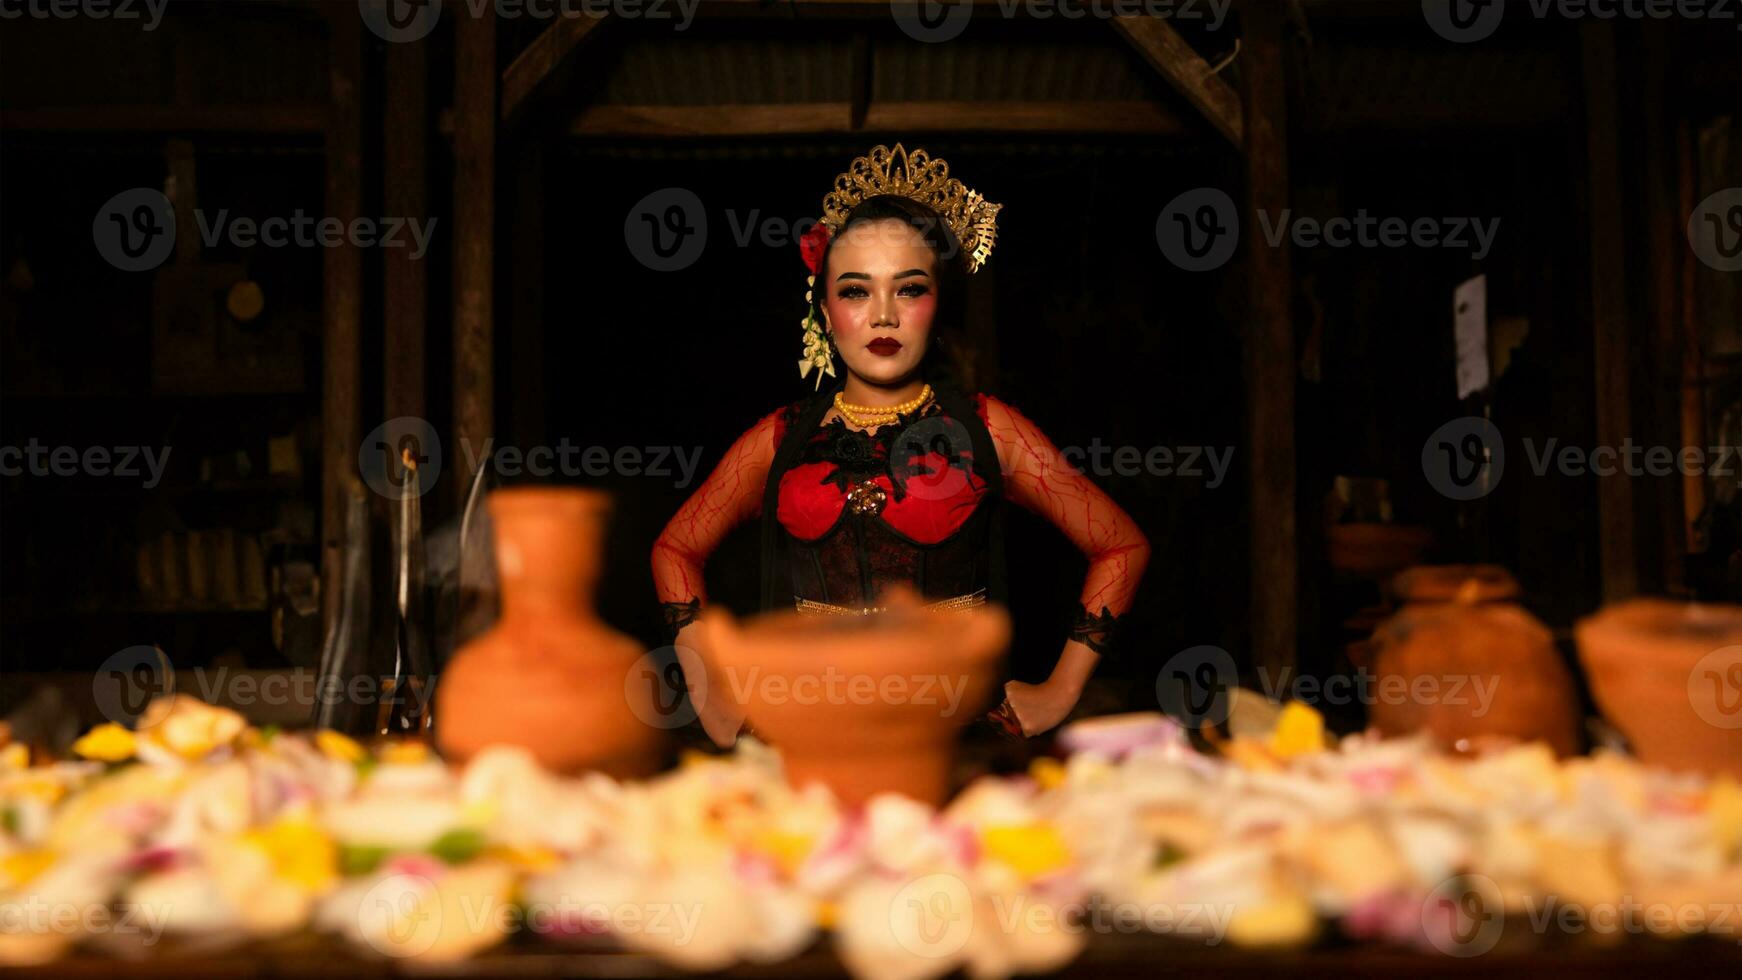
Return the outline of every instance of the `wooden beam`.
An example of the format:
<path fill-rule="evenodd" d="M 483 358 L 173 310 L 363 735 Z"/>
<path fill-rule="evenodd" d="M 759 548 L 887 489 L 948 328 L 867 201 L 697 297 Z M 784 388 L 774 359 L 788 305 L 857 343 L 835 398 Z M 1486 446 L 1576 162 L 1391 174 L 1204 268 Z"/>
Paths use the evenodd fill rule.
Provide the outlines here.
<path fill-rule="evenodd" d="M 78 106 L 0 109 L 0 130 L 20 132 L 99 132 L 173 134 L 223 133 L 228 134 L 320 135 L 326 129 L 328 106 L 324 104 L 285 103 L 281 104 L 206 106 L 150 105 L 138 106 Z"/>
<path fill-rule="evenodd" d="M 501 74 L 501 119 L 512 119 L 535 90 L 558 69 L 583 41 L 605 21 L 606 16 L 558 16 Z"/>
<path fill-rule="evenodd" d="M 1165 19 L 1151 16 L 1122 15 L 1111 18 L 1113 25 L 1173 87 L 1204 115 L 1206 119 L 1236 147 L 1242 146 L 1244 131 L 1243 112 L 1240 98 L 1211 68 Z M 1254 57 L 1248 45 L 1244 57 L 1248 62 Z"/>
<path fill-rule="evenodd" d="M 324 625 L 329 632 L 335 623 L 341 595 L 348 489 L 356 480 L 360 425 L 362 254 L 355 242 L 348 241 L 323 250 L 322 429 L 322 598 Z M 361 214 L 364 134 L 362 101 L 363 53 L 359 17 L 336 11 L 329 17 L 330 30 L 328 127 L 326 136 L 324 214 L 348 225 Z"/>
<path fill-rule="evenodd" d="M 1287 147 L 1284 15 L 1281 5 L 1258 1 L 1244 7 L 1243 67 L 1246 200 L 1242 219 L 1244 248 L 1246 432 L 1250 452 L 1249 487 L 1251 638 L 1254 667 L 1271 672 L 1294 667 L 1297 658 L 1299 605 L 1299 552 L 1296 489 L 1295 405 L 1296 355 L 1292 318 L 1291 256 L 1286 238 L 1272 247 L 1261 232 L 1260 215 L 1281 215 L 1289 208 L 1289 177 Z"/>
<path fill-rule="evenodd" d="M 428 195 L 428 46 L 424 40 L 386 45 L 384 133 L 384 207 L 391 218 L 426 222 L 429 216 Z M 427 297 L 426 255 L 414 257 L 409 248 L 383 249 L 384 417 L 425 416 Z"/>
<path fill-rule="evenodd" d="M 1162 107 L 1147 101 L 1113 102 L 927 102 L 872 103 L 866 107 L 863 126 L 852 125 L 853 105 L 848 102 L 823 102 L 697 106 L 596 104 L 584 108 L 571 119 L 568 130 L 574 135 L 588 137 L 656 136 L 757 136 L 857 132 L 979 131 L 984 132 L 1175 134 L 1185 131 L 1181 121 Z"/>
<path fill-rule="evenodd" d="M 1589 240 L 1590 313 L 1592 317 L 1596 435 L 1600 446 L 1618 447 L 1633 434 L 1630 404 L 1627 279 L 1622 222 L 1627 207 L 1620 174 L 1619 93 L 1613 24 L 1592 19 L 1579 25 L 1586 114 L 1584 152 L 1587 169 L 1587 213 L 1590 217 Z M 1599 551 L 1603 599 L 1612 602 L 1638 593 L 1632 476 L 1617 468 L 1610 475 L 1597 477 Z"/>
<path fill-rule="evenodd" d="M 496 25 L 493 10 L 487 6 L 481 16 L 457 18 L 455 47 L 454 164 L 453 214 L 455 227 L 453 353 L 454 441 L 449 459 L 471 458 L 466 452 L 481 453 L 493 430 L 494 376 L 494 253 L 496 133 Z M 453 483 L 456 500 L 463 501 L 472 473 L 460 470 L 464 477 Z"/>

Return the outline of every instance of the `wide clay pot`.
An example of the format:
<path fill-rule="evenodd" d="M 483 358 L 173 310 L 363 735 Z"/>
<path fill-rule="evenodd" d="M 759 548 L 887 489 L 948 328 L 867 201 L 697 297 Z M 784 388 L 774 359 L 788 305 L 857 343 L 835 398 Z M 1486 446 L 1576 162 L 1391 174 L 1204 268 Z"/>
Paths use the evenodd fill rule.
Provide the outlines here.
<path fill-rule="evenodd" d="M 1424 730 L 1448 750 L 1475 751 L 1519 741 L 1544 741 L 1562 756 L 1578 751 L 1580 716 L 1570 673 L 1556 650 L 1549 629 L 1514 601 L 1520 591 L 1511 574 L 1496 566 L 1422 566 L 1399 574 L 1392 587 L 1405 605 L 1376 631 L 1370 723 L 1384 735 L 1405 735 Z"/>
<path fill-rule="evenodd" d="M 1609 606 L 1576 624 L 1578 650 L 1599 710 L 1624 733 L 1641 761 L 1670 768 L 1742 776 L 1742 605 L 1686 603 L 1662 599 L 1636 599 Z"/>
<path fill-rule="evenodd" d="M 658 719 L 650 686 L 625 683 L 644 651 L 635 640 L 610 628 L 596 614 L 593 603 L 611 502 L 604 492 L 569 488 L 514 488 L 494 492 L 487 501 L 493 525 L 502 615 L 495 626 L 458 650 L 438 682 L 436 714 L 439 744 L 446 757 L 462 762 L 489 745 L 506 744 L 526 748 L 548 769 L 566 773 L 594 769 L 621 777 L 652 774 L 662 762 L 663 731 L 648 721 Z"/>
<path fill-rule="evenodd" d="M 883 599 L 886 611 L 865 616 L 813 616 L 779 611 L 740 622 L 718 606 L 705 612 L 699 621 L 709 684 L 706 697 L 730 697 L 759 736 L 781 751 L 787 779 L 796 787 L 820 781 L 847 805 L 859 805 L 878 793 L 893 792 L 934 804 L 944 803 L 950 791 L 958 729 L 982 714 L 1011 634 L 1008 613 L 993 604 L 965 610 L 925 610 L 912 589 L 897 589 Z"/>

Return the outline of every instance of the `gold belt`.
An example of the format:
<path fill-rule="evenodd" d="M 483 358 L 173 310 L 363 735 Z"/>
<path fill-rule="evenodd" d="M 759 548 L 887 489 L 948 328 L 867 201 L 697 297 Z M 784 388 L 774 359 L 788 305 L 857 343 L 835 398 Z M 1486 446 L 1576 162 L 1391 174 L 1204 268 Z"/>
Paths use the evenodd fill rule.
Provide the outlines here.
<path fill-rule="evenodd" d="M 795 608 L 799 613 L 846 616 L 863 615 L 884 611 L 884 607 L 872 607 L 854 608 L 801 598 L 795 598 Z M 984 588 L 971 593 L 928 603 L 921 607 L 927 610 L 952 610 L 973 608 L 982 605 L 986 602 L 986 592 Z"/>

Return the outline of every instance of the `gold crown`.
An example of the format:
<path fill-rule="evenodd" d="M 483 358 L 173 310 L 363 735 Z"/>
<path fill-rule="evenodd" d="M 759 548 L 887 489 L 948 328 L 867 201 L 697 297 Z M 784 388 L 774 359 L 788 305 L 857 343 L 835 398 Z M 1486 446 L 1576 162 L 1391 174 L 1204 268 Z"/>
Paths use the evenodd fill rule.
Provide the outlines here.
<path fill-rule="evenodd" d="M 934 208 L 947 223 L 967 256 L 970 274 L 984 265 L 995 244 L 997 214 L 1003 205 L 991 203 L 950 175 L 947 161 L 932 158 L 923 148 L 909 152 L 899 143 L 892 149 L 883 145 L 874 146 L 867 155 L 854 159 L 848 170 L 835 178 L 833 191 L 824 197 L 821 222 L 832 235 L 837 234 L 851 209 L 870 197 L 881 195 L 900 195 Z"/>

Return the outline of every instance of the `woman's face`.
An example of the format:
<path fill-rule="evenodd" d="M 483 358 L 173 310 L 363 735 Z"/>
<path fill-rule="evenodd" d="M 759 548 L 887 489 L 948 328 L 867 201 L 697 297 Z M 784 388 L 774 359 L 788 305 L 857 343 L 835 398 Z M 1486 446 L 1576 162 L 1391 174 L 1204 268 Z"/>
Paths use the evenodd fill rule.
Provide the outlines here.
<path fill-rule="evenodd" d="M 827 283 L 820 283 L 825 324 L 850 372 L 876 385 L 900 384 L 914 373 L 926 352 L 937 307 L 935 253 L 924 242 L 920 231 L 902 221 L 890 219 L 855 224 L 842 233 L 828 254 Z"/>

